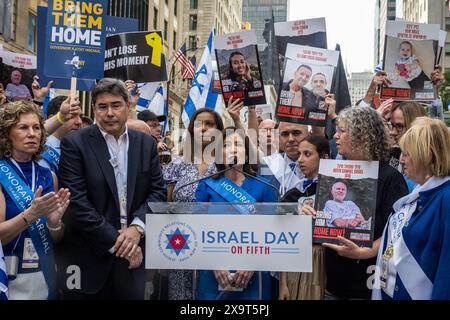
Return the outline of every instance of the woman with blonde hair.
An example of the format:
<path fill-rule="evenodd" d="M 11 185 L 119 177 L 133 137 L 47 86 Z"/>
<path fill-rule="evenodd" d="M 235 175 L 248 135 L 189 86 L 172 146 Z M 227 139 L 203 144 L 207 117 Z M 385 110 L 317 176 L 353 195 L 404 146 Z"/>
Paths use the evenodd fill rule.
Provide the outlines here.
<path fill-rule="evenodd" d="M 44 148 L 45 136 L 44 123 L 40 112 L 33 104 L 21 101 L 7 104 L 0 116 L 0 239 L 4 251 L 9 281 L 9 299 L 28 299 L 33 300 L 52 299 L 56 298 L 56 272 L 53 253 L 53 242 L 58 241 L 62 238 L 64 230 L 61 219 L 69 203 L 70 192 L 66 189 L 57 190 L 57 180 L 55 175 L 48 169 L 39 166 L 37 162 Z"/>
<path fill-rule="evenodd" d="M 420 117 L 413 124 L 400 140 L 400 146 L 402 151 L 401 160 L 406 176 L 417 184 L 412 193 L 396 201 L 393 206 L 394 212 L 389 218 L 382 237 L 374 242 L 373 248 L 360 248 L 351 241 L 341 238 L 343 245 L 327 245 L 341 255 L 355 259 L 366 259 L 377 256 L 377 266 L 375 276 L 375 283 L 372 298 L 377 299 L 411 300 L 450 299 L 450 206 L 448 202 L 450 195 L 450 133 L 447 127 L 439 120 Z"/>

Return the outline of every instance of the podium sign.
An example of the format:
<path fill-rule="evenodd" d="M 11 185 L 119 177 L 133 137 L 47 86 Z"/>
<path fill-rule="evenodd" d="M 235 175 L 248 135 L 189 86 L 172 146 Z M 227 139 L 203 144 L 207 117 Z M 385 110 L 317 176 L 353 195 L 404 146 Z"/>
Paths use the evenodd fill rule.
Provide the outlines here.
<path fill-rule="evenodd" d="M 146 269 L 225 270 L 274 271 L 297 272 L 312 272 L 312 224 L 311 217 L 302 215 L 263 215 L 257 214 L 247 215 L 225 214 L 205 214 L 203 209 L 201 214 L 149 214 L 146 218 Z"/>

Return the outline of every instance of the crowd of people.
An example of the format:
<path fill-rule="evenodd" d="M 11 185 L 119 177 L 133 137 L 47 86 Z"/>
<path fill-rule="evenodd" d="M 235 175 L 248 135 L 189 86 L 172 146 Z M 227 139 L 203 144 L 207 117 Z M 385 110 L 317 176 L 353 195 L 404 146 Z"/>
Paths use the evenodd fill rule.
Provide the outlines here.
<path fill-rule="evenodd" d="M 221 115 L 208 108 L 198 109 L 191 118 L 180 153 L 171 152 L 172 145 L 163 137 L 161 122 L 167 119 L 150 111 L 135 112 L 139 93 L 134 82 L 107 78 L 99 80 L 90 93 L 95 123 L 82 112 L 79 99 L 74 96 L 57 96 L 51 100 L 43 112 L 42 103 L 52 84 L 42 87 L 35 76 L 31 94 L 21 87 L 19 74 L 13 74 L 7 92 L 19 92 L 20 99 L 7 99 L 5 90 L 0 87 L 0 238 L 5 268 L 0 268 L 0 299 L 144 299 L 147 281 L 165 278 L 166 292 L 157 296 L 167 299 L 294 299 L 450 299 L 450 219 L 447 198 L 450 194 L 450 132 L 442 120 L 428 116 L 427 110 L 433 110 L 437 104 L 425 105 L 417 102 L 375 101 L 377 88 L 388 81 L 385 71 L 377 71 L 365 96 L 354 106 L 344 108 L 337 114 L 335 97 L 325 89 L 327 81 L 323 74 L 314 74 L 305 65 L 295 71 L 293 80 L 285 85 L 285 90 L 294 93 L 294 102 L 301 104 L 308 100 L 326 110 L 335 128 L 335 136 L 326 136 L 324 128 L 267 119 L 259 121 L 254 106 L 245 106 L 240 99 L 229 98 L 227 110 L 234 125 L 225 128 Z M 308 273 L 219 270 L 210 271 L 172 270 L 154 274 L 150 280 L 144 267 L 146 227 L 145 215 L 151 212 L 148 202 L 234 202 L 219 184 L 226 183 L 240 191 L 251 202 L 301 202 L 299 213 L 317 217 L 313 204 L 317 189 L 320 159 L 379 161 L 373 247 L 364 248 L 341 236 L 338 244 L 312 245 L 313 272 Z M 326 207 L 339 214 L 329 221 L 332 225 L 357 227 L 365 220 L 357 205 L 346 199 L 346 185 L 339 181 L 334 184 Z M 250 81 L 248 65 L 242 64 L 242 54 L 230 56 L 230 67 L 241 77 L 240 84 Z M 430 79 L 438 88 L 443 82 L 442 67 L 437 66 Z M 247 124 L 241 122 L 240 114 L 243 108 L 248 109 Z M 250 214 L 237 205 L 234 214 Z M 312 91 L 302 88 L 312 78 Z"/>

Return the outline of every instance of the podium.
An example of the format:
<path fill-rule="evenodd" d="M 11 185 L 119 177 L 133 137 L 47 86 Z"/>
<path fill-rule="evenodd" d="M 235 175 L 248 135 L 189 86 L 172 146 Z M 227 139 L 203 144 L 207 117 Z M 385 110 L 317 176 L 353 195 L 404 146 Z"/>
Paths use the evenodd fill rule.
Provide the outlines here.
<path fill-rule="evenodd" d="M 308 216 L 299 216 L 297 203 L 192 203 L 159 203 L 152 202 L 148 203 L 152 213 L 146 216 L 146 269 L 193 270 L 193 298 L 206 300 L 225 299 L 248 299 L 261 300 L 270 298 L 270 277 L 277 276 L 279 271 L 296 271 L 300 272 L 312 270 L 312 219 Z M 220 288 L 212 270 L 250 271 L 254 272 L 246 290 L 233 285 L 235 277 L 226 288 Z"/>

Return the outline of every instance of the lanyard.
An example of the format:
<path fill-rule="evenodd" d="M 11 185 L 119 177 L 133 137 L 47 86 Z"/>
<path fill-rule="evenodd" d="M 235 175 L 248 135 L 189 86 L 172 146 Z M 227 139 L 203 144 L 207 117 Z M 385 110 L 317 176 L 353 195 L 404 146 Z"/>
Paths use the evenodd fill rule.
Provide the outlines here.
<path fill-rule="evenodd" d="M 32 162 L 32 180 L 31 189 L 33 193 L 36 191 L 36 180 L 35 165 L 33 160 Z M 28 184 L 28 182 L 22 170 L 19 165 L 14 159 L 10 158 L 10 160 L 20 172 L 21 173 L 23 178 L 24 178 L 24 182 Z"/>

